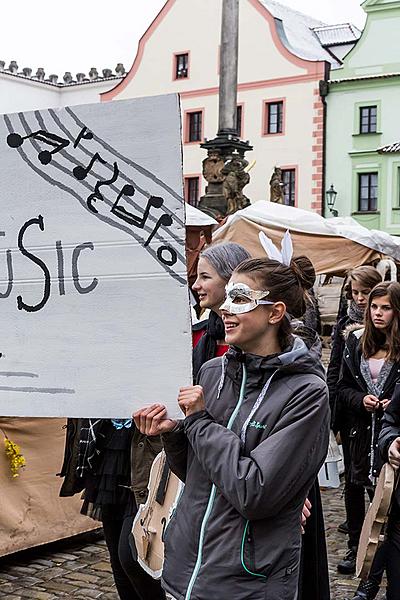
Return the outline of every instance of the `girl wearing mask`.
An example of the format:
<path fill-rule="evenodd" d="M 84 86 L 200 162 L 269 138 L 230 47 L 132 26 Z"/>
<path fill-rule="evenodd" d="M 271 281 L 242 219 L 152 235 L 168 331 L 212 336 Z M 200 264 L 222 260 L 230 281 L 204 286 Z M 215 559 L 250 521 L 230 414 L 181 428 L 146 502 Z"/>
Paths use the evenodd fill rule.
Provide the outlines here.
<path fill-rule="evenodd" d="M 292 260 L 286 256 L 283 260 L 250 259 L 243 262 L 234 271 L 227 287 L 227 299 L 220 308 L 225 330 L 225 338 L 230 347 L 225 355 L 207 362 L 199 371 L 198 385 L 180 389 L 178 401 L 186 417 L 183 422 L 168 420 L 164 406 L 156 404 L 134 413 L 135 421 L 140 430 L 148 435 L 163 434 L 163 441 L 170 467 L 186 484 L 175 514 L 166 530 L 163 586 L 173 597 L 188 600 L 205 600 L 211 598 L 270 600 L 295 599 L 297 593 L 301 538 L 300 516 L 306 496 L 326 455 L 329 433 L 329 410 L 324 375 L 315 345 L 310 346 L 293 334 L 287 313 L 299 318 L 305 311 L 306 290 L 314 284 L 315 274 L 309 259 L 302 257 Z"/>

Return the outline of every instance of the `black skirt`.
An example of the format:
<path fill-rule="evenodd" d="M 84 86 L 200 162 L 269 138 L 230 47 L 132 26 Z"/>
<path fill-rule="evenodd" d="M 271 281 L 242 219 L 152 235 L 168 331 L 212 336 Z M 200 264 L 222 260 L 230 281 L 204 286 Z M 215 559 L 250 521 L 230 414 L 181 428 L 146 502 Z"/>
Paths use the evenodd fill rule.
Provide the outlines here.
<path fill-rule="evenodd" d="M 92 473 L 88 473 L 85 477 L 85 489 L 82 496 L 84 501 L 81 509 L 81 513 L 99 521 L 108 520 L 121 520 L 134 514 L 136 510 L 134 495 L 131 489 L 131 444 L 134 427 L 117 429 L 113 425 L 111 421 L 105 421 L 104 434 L 97 448 L 98 456 Z"/>

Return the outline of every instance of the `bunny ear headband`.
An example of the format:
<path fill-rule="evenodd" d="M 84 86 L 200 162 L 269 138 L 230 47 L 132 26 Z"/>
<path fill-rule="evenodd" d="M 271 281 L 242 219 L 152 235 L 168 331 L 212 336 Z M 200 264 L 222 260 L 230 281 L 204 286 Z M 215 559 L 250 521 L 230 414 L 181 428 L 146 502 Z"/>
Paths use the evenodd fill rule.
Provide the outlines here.
<path fill-rule="evenodd" d="M 289 230 L 287 230 L 282 240 L 281 245 L 281 251 L 277 248 L 269 237 L 263 232 L 259 232 L 259 239 L 262 246 L 268 257 L 269 258 L 287 266 L 291 266 L 290 265 L 293 255 L 293 245 Z"/>

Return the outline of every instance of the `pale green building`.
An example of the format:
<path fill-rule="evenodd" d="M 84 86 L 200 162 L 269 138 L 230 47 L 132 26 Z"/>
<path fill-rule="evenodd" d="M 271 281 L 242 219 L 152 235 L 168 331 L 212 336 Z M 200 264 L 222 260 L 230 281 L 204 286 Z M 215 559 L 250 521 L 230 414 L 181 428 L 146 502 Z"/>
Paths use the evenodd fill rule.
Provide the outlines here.
<path fill-rule="evenodd" d="M 331 71 L 327 99 L 326 142 L 326 190 L 332 185 L 337 193 L 334 209 L 338 211 L 339 216 L 351 216 L 368 228 L 381 229 L 400 236 L 400 0 L 366 0 L 362 6 L 367 14 L 367 21 L 363 32 L 355 47 L 344 57 L 342 66 Z M 326 207 L 325 215 L 330 216 L 330 208 Z"/>

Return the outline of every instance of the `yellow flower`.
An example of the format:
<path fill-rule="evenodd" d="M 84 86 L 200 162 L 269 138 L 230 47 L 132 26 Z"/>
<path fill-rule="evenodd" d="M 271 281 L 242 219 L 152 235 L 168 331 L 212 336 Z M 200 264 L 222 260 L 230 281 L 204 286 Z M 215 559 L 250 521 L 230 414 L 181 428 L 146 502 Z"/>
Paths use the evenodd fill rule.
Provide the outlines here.
<path fill-rule="evenodd" d="M 4 441 L 5 445 L 5 451 L 10 461 L 10 468 L 13 479 L 19 476 L 19 470 L 24 467 L 25 467 L 26 463 L 24 456 L 20 453 L 20 448 L 17 444 L 12 441 L 5 435 Z"/>

